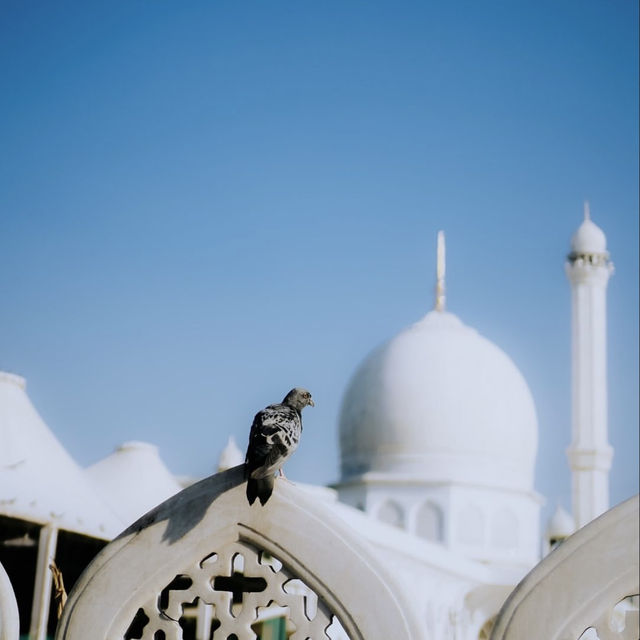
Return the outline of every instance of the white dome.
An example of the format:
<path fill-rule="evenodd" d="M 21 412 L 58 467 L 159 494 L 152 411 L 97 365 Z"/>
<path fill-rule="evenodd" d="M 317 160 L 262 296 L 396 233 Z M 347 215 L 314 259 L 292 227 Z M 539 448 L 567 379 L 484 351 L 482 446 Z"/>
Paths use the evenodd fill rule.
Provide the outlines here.
<path fill-rule="evenodd" d="M 218 472 L 226 470 L 244 463 L 244 455 L 237 445 L 233 436 L 229 436 L 227 444 L 220 455 L 218 463 Z"/>
<path fill-rule="evenodd" d="M 588 218 L 585 219 L 572 237 L 571 246 L 573 254 L 607 254 L 606 243 L 606 237 L 603 231 L 594 223 Z"/>
<path fill-rule="evenodd" d="M 345 393 L 340 416 L 340 436 L 342 481 L 367 473 L 372 478 L 377 477 L 418 480 L 426 482 L 455 482 L 515 489 L 532 490 L 537 444 L 537 421 L 533 400 L 524 378 L 506 354 L 450 313 L 432 311 L 421 320 L 372 352 L 356 371 Z"/>
<path fill-rule="evenodd" d="M 95 489 L 127 525 L 132 523 L 151 509 L 182 490 L 182 486 L 165 465 L 159 455 L 158 448 L 153 444 L 136 441 L 130 441 L 122 444 L 110 455 L 86 469 L 85 473 L 92 483 Z"/>
<path fill-rule="evenodd" d="M 559 539 L 568 537 L 575 532 L 575 523 L 572 517 L 562 506 L 558 505 L 551 519 L 549 520 L 546 533 L 548 538 L 552 538 Z"/>

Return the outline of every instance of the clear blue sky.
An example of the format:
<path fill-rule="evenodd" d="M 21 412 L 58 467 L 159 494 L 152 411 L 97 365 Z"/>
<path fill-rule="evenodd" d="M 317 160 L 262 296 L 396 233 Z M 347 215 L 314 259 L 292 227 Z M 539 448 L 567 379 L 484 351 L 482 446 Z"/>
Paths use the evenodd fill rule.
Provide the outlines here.
<path fill-rule="evenodd" d="M 229 433 L 244 447 L 253 413 L 297 384 L 312 389 L 317 407 L 307 411 L 303 442 L 287 473 L 301 481 L 327 483 L 337 479 L 337 418 L 342 392 L 355 367 L 372 348 L 419 318 L 433 306 L 436 230 L 446 230 L 448 308 L 505 350 L 521 369 L 535 397 L 541 426 L 537 488 L 553 505 L 559 499 L 569 507 L 569 476 L 564 451 L 570 440 L 570 297 L 563 266 L 571 235 L 581 221 L 583 199 L 590 199 L 593 220 L 605 230 L 616 269 L 609 288 L 610 439 L 617 452 L 611 479 L 614 503 L 638 491 L 638 4 L 635 0 L 495 2 L 333 2 L 131 1 L 116 3 L 4 0 L 0 5 L 0 242 L 1 268 L 0 367 L 27 376 L 30 396 L 51 428 L 81 465 L 91 464 L 131 438 L 155 442 L 173 472 L 200 475 L 210 474 Z"/>

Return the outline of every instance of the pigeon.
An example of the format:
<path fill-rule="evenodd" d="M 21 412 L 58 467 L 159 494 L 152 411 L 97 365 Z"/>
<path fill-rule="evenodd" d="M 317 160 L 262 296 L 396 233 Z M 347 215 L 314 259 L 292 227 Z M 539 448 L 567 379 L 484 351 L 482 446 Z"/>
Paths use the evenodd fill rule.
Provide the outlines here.
<path fill-rule="evenodd" d="M 301 388 L 294 388 L 288 393 L 280 404 L 273 404 L 260 411 L 255 415 L 251 428 L 245 460 L 245 477 L 247 481 L 246 495 L 250 505 L 258 498 L 263 507 L 269 499 L 274 489 L 274 475 L 278 470 L 283 477 L 282 466 L 297 448 L 302 430 L 301 412 L 304 407 L 314 405 L 310 392 Z"/>

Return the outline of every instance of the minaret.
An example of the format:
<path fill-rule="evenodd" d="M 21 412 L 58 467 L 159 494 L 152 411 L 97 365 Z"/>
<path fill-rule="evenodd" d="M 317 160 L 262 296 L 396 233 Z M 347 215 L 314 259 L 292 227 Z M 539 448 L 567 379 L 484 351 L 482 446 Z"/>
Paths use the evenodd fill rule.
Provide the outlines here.
<path fill-rule="evenodd" d="M 606 247 L 606 237 L 602 230 L 591 221 L 588 202 L 584 204 L 584 220 L 572 238 L 571 249 L 565 268 L 572 290 L 572 440 L 567 452 L 572 478 L 572 508 L 576 526 L 580 528 L 609 508 L 609 490 L 608 475 L 613 455 L 613 448 L 608 444 L 607 424 L 606 309 L 606 287 L 613 270 Z"/>

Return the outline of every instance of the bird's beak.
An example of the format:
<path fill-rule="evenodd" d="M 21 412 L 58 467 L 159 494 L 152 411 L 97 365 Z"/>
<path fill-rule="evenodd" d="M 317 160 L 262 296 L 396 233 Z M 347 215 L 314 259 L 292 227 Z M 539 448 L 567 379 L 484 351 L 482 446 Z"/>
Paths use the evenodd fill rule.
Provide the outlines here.
<path fill-rule="evenodd" d="M 315 405 L 313 399 L 309 398 L 308 405 L 314 407 Z"/>

